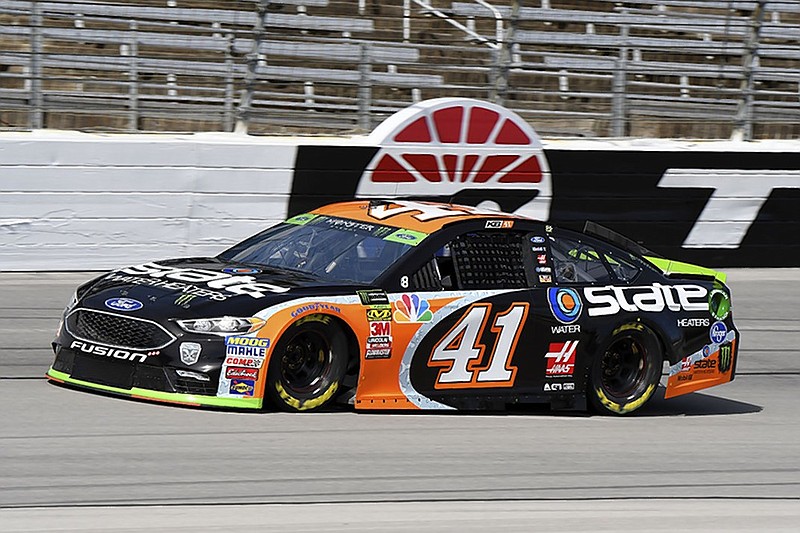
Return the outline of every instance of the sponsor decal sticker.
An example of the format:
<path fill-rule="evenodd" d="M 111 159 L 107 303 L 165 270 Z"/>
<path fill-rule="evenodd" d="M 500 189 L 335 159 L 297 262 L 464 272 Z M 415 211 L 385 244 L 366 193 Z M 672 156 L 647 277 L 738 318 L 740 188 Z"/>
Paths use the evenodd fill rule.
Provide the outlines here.
<path fill-rule="evenodd" d="M 550 275 L 539 275 L 539 282 L 542 283 L 552 283 L 552 276 Z"/>
<path fill-rule="evenodd" d="M 554 317 L 563 324 L 571 324 L 577 321 L 580 317 L 583 306 L 581 299 L 576 290 L 571 288 L 549 288 L 547 293 L 549 306 Z"/>
<path fill-rule="evenodd" d="M 593 287 L 586 287 L 584 291 L 589 316 L 602 316 L 615 315 L 621 311 L 628 312 L 662 312 L 665 308 L 674 311 L 708 311 L 707 289 L 697 285 L 664 285 L 655 282 L 652 286 L 619 287 L 615 286 Z"/>
<path fill-rule="evenodd" d="M 381 322 L 390 321 L 392 317 L 392 312 L 390 308 L 382 308 L 376 309 L 375 308 L 366 310 L 366 317 L 369 322 Z"/>
<path fill-rule="evenodd" d="M 541 236 L 534 236 L 530 238 L 530 241 L 535 244 L 542 244 L 546 242 L 545 238 Z"/>
<path fill-rule="evenodd" d="M 225 373 L 225 377 L 228 379 L 242 379 L 257 380 L 259 375 L 259 371 L 257 368 L 239 367 L 235 366 L 233 367 L 227 367 Z"/>
<path fill-rule="evenodd" d="M 538 273 L 545 273 L 549 274 L 553 272 L 552 271 L 551 267 L 543 266 L 545 267 L 536 267 L 535 271 Z"/>
<path fill-rule="evenodd" d="M 231 356 L 227 356 L 224 362 L 224 366 L 238 366 L 250 368 L 261 368 L 265 360 L 264 358 L 250 358 Z"/>
<path fill-rule="evenodd" d="M 724 290 L 716 289 L 709 294 L 709 310 L 711 314 L 716 320 L 721 321 L 726 319 L 730 313 L 731 309 L 731 303 L 729 295 Z"/>
<path fill-rule="evenodd" d="M 430 310 L 430 306 L 428 301 L 419 297 L 417 294 L 403 294 L 401 298 L 394 302 L 395 310 L 393 315 L 396 322 L 403 323 L 415 323 L 428 322 L 432 319 L 433 315 Z"/>
<path fill-rule="evenodd" d="M 317 218 L 317 215 L 308 213 L 304 214 L 300 214 L 290 218 L 285 222 L 289 224 L 299 225 L 303 225 L 307 224 L 316 218 Z"/>
<path fill-rule="evenodd" d="M 377 321 L 369 323 L 370 329 L 370 336 L 387 336 L 391 335 L 391 322 L 387 321 Z"/>
<path fill-rule="evenodd" d="M 539 252 L 546 252 L 546 247 L 544 246 L 535 246 L 531 247 L 532 252 L 536 253 Z"/>
<path fill-rule="evenodd" d="M 294 318 L 303 314 L 310 312 L 330 311 L 341 315 L 341 308 L 327 303 L 321 302 L 312 303 L 306 304 L 292 311 L 291 316 Z"/>
<path fill-rule="evenodd" d="M 709 327 L 711 321 L 707 318 L 683 318 L 677 320 L 677 325 L 682 328 L 695 327 Z"/>
<path fill-rule="evenodd" d="M 549 352 L 545 354 L 546 362 L 546 376 L 551 377 L 557 377 L 564 376 L 571 377 L 574 371 L 576 351 L 579 341 L 575 340 L 571 340 L 563 343 L 550 343 L 549 348 Z"/>
<path fill-rule="evenodd" d="M 724 342 L 727 335 L 727 328 L 723 322 L 717 321 L 711 326 L 710 333 L 710 338 L 711 342 L 716 344 L 720 344 Z"/>
<path fill-rule="evenodd" d="M 256 274 L 261 273 L 261 270 L 256 268 L 240 267 L 229 267 L 224 269 L 223 267 L 222 272 L 230 274 Z"/>
<path fill-rule="evenodd" d="M 485 225 L 485 229 L 508 229 L 513 228 L 514 221 L 510 220 L 488 220 Z"/>
<path fill-rule="evenodd" d="M 385 241 L 394 242 L 415 246 L 424 240 L 428 235 L 428 234 L 421 232 L 405 229 L 400 229 L 389 235 L 384 238 Z"/>
<path fill-rule="evenodd" d="M 184 293 L 178 296 L 174 301 L 175 304 L 181 306 L 188 307 L 190 302 L 198 296 L 194 294 Z"/>
<path fill-rule="evenodd" d="M 567 382 L 563 383 L 559 382 L 553 383 L 545 383 L 543 390 L 546 392 L 570 391 L 574 391 L 574 382 Z"/>
<path fill-rule="evenodd" d="M 221 295 L 223 300 L 232 295 L 246 295 L 256 299 L 265 297 L 267 293 L 282 293 L 290 289 L 266 283 L 257 282 L 256 278 L 246 275 L 234 275 L 223 272 L 216 272 L 202 269 L 169 267 L 152 262 L 123 269 L 119 272 L 132 276 L 155 279 L 157 282 L 141 283 L 151 286 L 179 290 L 199 284 L 205 284 L 208 288 L 218 290 L 223 292 L 212 291 L 208 294 L 196 293 L 201 296 L 207 296 L 219 300 Z M 113 274 L 107 278 L 118 281 L 126 281 L 124 277 Z M 175 284 L 169 282 L 183 282 Z"/>
<path fill-rule="evenodd" d="M 390 306 L 390 302 L 386 293 L 382 290 L 361 290 L 356 292 L 362 304 L 366 306 L 374 306 L 378 307 L 383 306 Z"/>
<path fill-rule="evenodd" d="M 544 254 L 538 254 L 537 257 L 537 263 L 540 265 L 545 265 L 547 262 L 547 256 Z"/>
<path fill-rule="evenodd" d="M 551 326 L 551 334 L 569 334 L 580 333 L 581 329 L 580 324 L 573 324 L 571 325 L 567 325 Z"/>
<path fill-rule="evenodd" d="M 253 396 L 255 388 L 255 381 L 247 379 L 233 379 L 230 384 L 229 393 L 240 396 L 251 397 Z"/>
<path fill-rule="evenodd" d="M 140 309 L 143 307 L 143 303 L 137 300 L 129 298 L 112 298 L 105 301 L 105 306 L 111 309 L 119 311 L 135 311 Z"/>
<path fill-rule="evenodd" d="M 246 358 L 265 358 L 270 345 L 270 338 L 242 337 L 229 336 L 225 338 L 226 350 L 226 356 L 234 356 Z"/>

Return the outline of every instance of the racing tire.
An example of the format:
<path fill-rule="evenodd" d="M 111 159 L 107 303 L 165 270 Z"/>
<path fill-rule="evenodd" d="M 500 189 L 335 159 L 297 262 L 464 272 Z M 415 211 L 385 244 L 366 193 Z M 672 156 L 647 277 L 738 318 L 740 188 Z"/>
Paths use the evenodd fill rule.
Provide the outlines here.
<path fill-rule="evenodd" d="M 290 326 L 281 337 L 270 357 L 265 388 L 267 397 L 276 408 L 285 411 L 308 411 L 317 410 L 329 405 L 343 388 L 342 383 L 347 367 L 348 357 L 346 336 L 330 316 L 317 314 L 304 317 Z"/>
<path fill-rule="evenodd" d="M 654 332 L 640 323 L 630 323 L 621 326 L 614 330 L 610 338 L 596 355 L 591 366 L 587 394 L 594 411 L 601 414 L 622 415 L 628 414 L 642 407 L 651 397 L 659 384 L 663 363 L 663 352 L 660 341 Z"/>

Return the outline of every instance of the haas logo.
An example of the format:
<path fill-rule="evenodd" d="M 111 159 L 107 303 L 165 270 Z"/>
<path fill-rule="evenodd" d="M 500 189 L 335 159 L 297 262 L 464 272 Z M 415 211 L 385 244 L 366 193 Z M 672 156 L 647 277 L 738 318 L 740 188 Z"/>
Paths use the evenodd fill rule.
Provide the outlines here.
<path fill-rule="evenodd" d="M 376 128 L 369 137 L 369 142 L 381 147 L 362 175 L 356 195 L 363 198 L 411 197 L 416 198 L 451 199 L 456 203 L 480 205 L 484 202 L 513 201 L 514 206 L 500 205 L 503 209 L 541 220 L 548 220 L 552 189 L 550 172 L 538 135 L 524 120 L 515 113 L 500 106 L 477 100 L 456 98 L 442 98 L 420 102 L 393 115 Z"/>

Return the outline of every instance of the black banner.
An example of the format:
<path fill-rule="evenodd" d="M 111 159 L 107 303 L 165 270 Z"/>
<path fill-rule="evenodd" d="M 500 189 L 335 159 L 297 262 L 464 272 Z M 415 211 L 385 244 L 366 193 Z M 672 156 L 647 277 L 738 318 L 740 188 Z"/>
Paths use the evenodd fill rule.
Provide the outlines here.
<path fill-rule="evenodd" d="M 800 265 L 800 154 L 783 153 L 671 151 L 544 150 L 551 171 L 552 189 L 550 220 L 557 225 L 580 230 L 586 220 L 591 220 L 629 237 L 664 257 L 712 267 L 737 266 L 761 266 L 788 267 Z M 316 146 L 299 146 L 289 209 L 290 217 L 331 202 L 353 199 L 366 167 L 378 151 L 378 147 Z M 465 183 L 464 190 L 447 199 L 433 193 L 429 198 L 473 205 L 485 200 L 495 201 L 504 210 L 511 211 L 540 192 L 532 188 L 531 192 L 484 188 L 475 183 Z"/>

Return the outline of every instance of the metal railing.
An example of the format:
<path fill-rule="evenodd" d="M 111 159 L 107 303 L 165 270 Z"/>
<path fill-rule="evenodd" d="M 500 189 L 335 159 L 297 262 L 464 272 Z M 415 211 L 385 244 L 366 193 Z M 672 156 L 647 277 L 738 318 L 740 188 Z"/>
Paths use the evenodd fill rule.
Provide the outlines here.
<path fill-rule="evenodd" d="M 111 4 L 89 0 L 10 0 L 0 3 L 0 129 L 56 127 L 121 131 L 166 130 L 234 130 L 256 133 L 323 133 L 368 131 L 390 114 L 420 99 L 442 96 L 467 96 L 491 100 L 514 109 L 546 135 L 729 137 L 744 139 L 800 135 L 800 3 L 770 0 L 742 2 L 639 1 L 618 8 L 615 2 L 599 0 L 606 10 L 581 11 L 553 0 L 541 1 L 535 6 L 516 0 L 409 0 L 371 4 L 341 0 L 232 0 L 224 4 L 195 0 L 173 7 L 140 6 L 136 0 Z"/>

